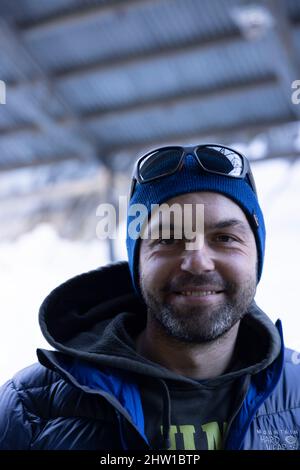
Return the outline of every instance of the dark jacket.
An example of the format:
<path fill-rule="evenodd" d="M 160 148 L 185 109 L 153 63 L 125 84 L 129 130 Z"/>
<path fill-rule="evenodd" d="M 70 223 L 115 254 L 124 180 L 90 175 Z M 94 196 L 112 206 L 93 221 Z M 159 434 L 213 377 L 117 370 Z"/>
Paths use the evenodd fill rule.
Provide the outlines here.
<path fill-rule="evenodd" d="M 50 449 L 112 450 L 131 449 L 149 449 L 150 445 L 144 431 L 144 413 L 138 381 L 150 376 L 155 384 L 163 402 L 163 426 L 162 439 L 158 448 L 169 449 L 170 403 L 167 384 L 170 379 L 185 382 L 192 380 L 174 373 L 142 357 L 135 352 L 134 337 L 146 326 L 146 307 L 133 292 L 127 262 L 113 264 L 76 277 L 54 290 L 45 300 L 40 309 L 40 323 L 43 334 L 56 351 L 37 350 L 39 363 L 21 371 L 0 388 L 0 450 L 21 449 L 39 450 Z M 275 326 L 254 303 L 243 321 L 250 333 L 247 348 L 253 351 L 262 350 L 261 358 L 247 368 L 247 389 L 240 405 L 229 423 L 224 445 L 225 449 L 300 449 L 300 366 L 291 360 L 291 351 L 284 350 L 280 322 Z"/>

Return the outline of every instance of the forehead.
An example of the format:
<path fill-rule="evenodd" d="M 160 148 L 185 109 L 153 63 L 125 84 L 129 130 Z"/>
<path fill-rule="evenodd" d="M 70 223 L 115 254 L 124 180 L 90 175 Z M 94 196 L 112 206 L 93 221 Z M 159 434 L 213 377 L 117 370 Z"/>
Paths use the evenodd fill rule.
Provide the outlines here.
<path fill-rule="evenodd" d="M 221 220 L 231 219 L 235 219 L 240 221 L 251 231 L 246 215 L 240 207 L 234 201 L 219 193 L 209 192 L 195 192 L 184 194 L 170 199 L 165 203 L 169 206 L 173 204 L 178 204 L 183 207 L 186 204 L 191 204 L 193 207 L 200 203 L 204 208 L 204 224 L 207 226 L 214 224 Z"/>
<path fill-rule="evenodd" d="M 206 192 L 199 192 L 183 194 L 179 196 L 174 197 L 164 202 L 169 205 L 174 204 L 180 204 L 182 207 L 185 204 L 203 204 L 205 208 L 209 209 L 209 212 L 214 212 L 217 216 L 218 214 L 225 215 L 232 215 L 241 217 L 243 219 L 247 219 L 244 213 L 240 207 L 232 200 L 222 194 L 205 191 Z"/>

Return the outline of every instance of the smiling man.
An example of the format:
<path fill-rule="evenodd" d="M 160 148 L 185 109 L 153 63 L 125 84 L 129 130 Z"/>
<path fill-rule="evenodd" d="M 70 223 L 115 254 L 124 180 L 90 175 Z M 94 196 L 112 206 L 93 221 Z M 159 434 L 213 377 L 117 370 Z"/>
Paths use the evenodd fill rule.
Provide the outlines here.
<path fill-rule="evenodd" d="M 141 242 L 139 265 L 141 291 L 148 308 L 148 326 L 139 338 L 140 350 L 144 355 L 151 354 L 151 358 L 184 375 L 200 379 L 219 375 L 228 367 L 236 340 L 240 320 L 246 313 L 254 298 L 257 280 L 257 262 L 255 238 L 245 215 L 238 205 L 221 194 L 206 192 L 185 194 L 168 200 L 170 207 L 177 203 L 183 208 L 191 205 L 195 209 L 204 205 L 204 243 L 198 248 L 186 249 L 188 241 L 183 237 L 175 239 L 172 229 L 168 238 L 146 239 Z M 219 359 L 213 369 L 210 359 Z M 210 350 L 217 353 L 217 358 L 211 358 Z M 215 347 L 215 342 L 218 338 L 218 352 Z M 182 366 L 178 367 L 177 360 Z"/>
<path fill-rule="evenodd" d="M 38 350 L 39 363 L 19 372 L 0 389 L 0 449 L 121 451 L 132 450 L 226 450 L 300 450 L 300 393 L 299 364 L 291 360 L 292 352 L 284 348 L 280 321 L 275 324 L 254 303 L 256 288 L 262 273 L 265 245 L 265 225 L 248 159 L 236 151 L 220 145 L 201 145 L 193 147 L 166 147 L 149 152 L 138 160 L 133 174 L 128 211 L 127 249 L 129 262 L 115 263 L 76 277 L 55 289 L 44 301 L 40 310 L 40 324 L 44 335 L 55 351 Z M 157 221 L 154 209 L 163 207 L 176 207 L 182 218 L 171 217 Z"/>

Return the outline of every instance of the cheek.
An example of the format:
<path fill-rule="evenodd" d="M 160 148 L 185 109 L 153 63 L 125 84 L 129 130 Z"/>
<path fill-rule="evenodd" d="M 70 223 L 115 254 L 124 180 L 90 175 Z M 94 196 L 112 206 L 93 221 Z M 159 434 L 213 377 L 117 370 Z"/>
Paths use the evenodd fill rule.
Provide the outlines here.
<path fill-rule="evenodd" d="M 146 255 L 140 258 L 140 265 L 139 270 L 142 282 L 145 286 L 149 287 L 154 288 L 164 285 L 170 278 L 174 272 L 174 267 L 170 261 L 170 260 L 167 261 L 153 254 L 148 256 Z"/>
<path fill-rule="evenodd" d="M 257 257 L 256 252 L 252 253 L 237 253 L 229 254 L 221 260 L 216 266 L 216 270 L 220 272 L 223 277 L 236 282 L 242 283 L 243 280 L 256 279 L 257 273 Z"/>

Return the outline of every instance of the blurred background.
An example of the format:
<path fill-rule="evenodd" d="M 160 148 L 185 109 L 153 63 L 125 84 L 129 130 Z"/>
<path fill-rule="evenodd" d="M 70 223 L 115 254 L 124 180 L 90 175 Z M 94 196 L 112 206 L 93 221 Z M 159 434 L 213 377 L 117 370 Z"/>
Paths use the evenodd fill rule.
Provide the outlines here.
<path fill-rule="evenodd" d="M 236 147 L 251 160 L 267 227 L 267 249 L 263 276 L 257 292 L 257 302 L 273 320 L 282 318 L 287 346 L 300 349 L 299 273 L 300 259 L 300 221 L 299 212 L 300 190 L 300 105 L 293 98 L 293 82 L 300 79 L 300 1 L 294 0 L 0 0 L 0 79 L 6 85 L 0 108 L 0 384 L 19 369 L 36 361 L 36 347 L 49 347 L 39 331 L 38 308 L 49 291 L 68 278 L 118 259 L 125 259 L 124 220 L 120 219 L 120 229 L 117 240 L 98 240 L 96 208 L 101 203 L 117 203 L 119 195 L 126 195 L 133 163 L 139 154 L 159 145 L 216 142 Z"/>

